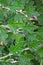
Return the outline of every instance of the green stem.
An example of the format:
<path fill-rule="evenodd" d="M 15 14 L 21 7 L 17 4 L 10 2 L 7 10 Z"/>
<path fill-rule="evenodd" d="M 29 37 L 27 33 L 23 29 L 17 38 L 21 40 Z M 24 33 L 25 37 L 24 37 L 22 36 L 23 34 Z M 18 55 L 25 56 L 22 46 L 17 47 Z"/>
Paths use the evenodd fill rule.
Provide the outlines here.
<path fill-rule="evenodd" d="M 41 60 L 40 65 L 43 65 L 43 59 L 41 57 Z"/>

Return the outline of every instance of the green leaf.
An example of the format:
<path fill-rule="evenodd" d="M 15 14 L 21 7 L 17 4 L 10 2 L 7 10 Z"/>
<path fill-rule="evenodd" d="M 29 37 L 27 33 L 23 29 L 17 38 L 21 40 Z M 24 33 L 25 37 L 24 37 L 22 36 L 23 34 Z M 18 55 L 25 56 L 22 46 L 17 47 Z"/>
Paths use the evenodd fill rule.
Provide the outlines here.
<path fill-rule="evenodd" d="M 23 36 L 21 34 L 17 34 L 13 36 L 15 36 L 16 43 L 15 41 L 15 46 L 13 45 L 11 45 L 9 49 L 11 53 L 16 54 L 17 52 L 17 54 L 22 52 L 23 48 L 24 42 Z"/>
<path fill-rule="evenodd" d="M 42 43 L 39 41 L 32 41 L 31 43 L 30 41 L 29 47 L 32 51 L 36 51 L 39 47 L 39 45 Z"/>
<path fill-rule="evenodd" d="M 25 55 L 20 55 L 19 60 L 20 58 L 20 60 L 19 64 L 22 65 L 27 65 L 25 64 L 30 65 L 31 65 L 31 61 L 29 60 L 34 59 L 34 56 L 31 54 L 27 54 Z"/>
<path fill-rule="evenodd" d="M 0 40 L 4 42 L 5 44 L 6 42 L 6 40 L 8 36 L 7 33 L 6 29 L 5 29 L 2 27 L 0 27 Z"/>
<path fill-rule="evenodd" d="M 39 18 L 38 16 L 38 21 L 40 25 L 43 25 L 43 14 L 40 14 Z"/>
<path fill-rule="evenodd" d="M 43 47 L 39 48 L 37 51 L 37 53 L 42 59 L 43 55 Z"/>

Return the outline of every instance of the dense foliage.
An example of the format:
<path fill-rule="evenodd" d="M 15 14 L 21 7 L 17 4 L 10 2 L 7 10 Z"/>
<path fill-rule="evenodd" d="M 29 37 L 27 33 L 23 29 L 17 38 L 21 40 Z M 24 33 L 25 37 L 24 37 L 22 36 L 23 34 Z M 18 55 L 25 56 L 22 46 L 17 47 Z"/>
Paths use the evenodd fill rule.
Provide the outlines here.
<path fill-rule="evenodd" d="M 43 65 L 43 0 L 0 0 L 0 65 Z"/>

